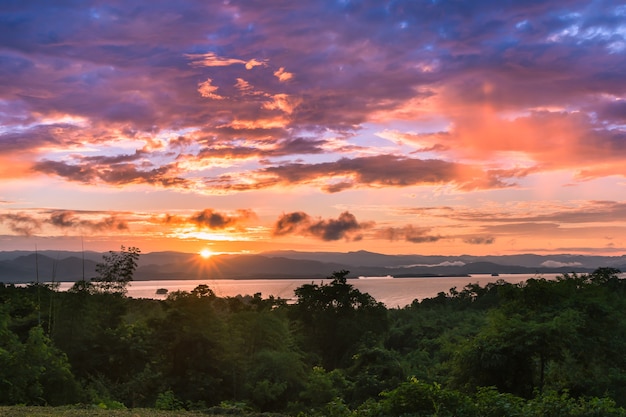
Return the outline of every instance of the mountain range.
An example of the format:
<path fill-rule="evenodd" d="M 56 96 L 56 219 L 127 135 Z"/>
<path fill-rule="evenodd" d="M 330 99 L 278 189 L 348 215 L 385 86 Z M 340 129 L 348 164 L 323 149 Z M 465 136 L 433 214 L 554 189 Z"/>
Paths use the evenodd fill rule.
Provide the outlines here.
<path fill-rule="evenodd" d="M 510 274 L 514 273 L 533 274 L 562 273 L 589 273 L 599 267 L 610 267 L 626 271 L 626 256 L 543 255 L 527 254 L 499 256 L 473 256 L 469 255 L 453 256 L 391 255 L 362 251 L 342 253 L 338 252 L 316 252 L 276 251 L 257 254 L 221 254 L 205 259 L 196 254 L 177 252 L 154 252 L 140 255 L 135 280 L 210 279 L 300 278 L 320 279 L 330 276 L 334 271 L 350 270 L 350 277 L 391 275 L 395 277 L 426 276 L 466 276 L 472 274 Z M 75 281 L 94 277 L 97 263 L 102 262 L 102 253 L 91 252 L 43 251 L 36 252 L 22 251 L 0 251 L 0 283 L 19 283 L 61 281 Z"/>

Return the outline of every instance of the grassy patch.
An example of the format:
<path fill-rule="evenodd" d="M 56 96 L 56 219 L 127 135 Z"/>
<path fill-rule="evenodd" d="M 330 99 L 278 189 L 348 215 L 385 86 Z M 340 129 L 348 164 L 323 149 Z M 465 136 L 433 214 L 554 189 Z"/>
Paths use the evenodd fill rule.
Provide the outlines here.
<path fill-rule="evenodd" d="M 154 409 L 133 409 L 115 410 L 98 408 L 97 406 L 88 407 L 74 406 L 50 407 L 24 406 L 0 406 L 0 417 L 197 417 L 201 416 L 220 417 L 231 417 L 235 416 L 244 417 L 289 417 L 283 414 L 267 413 L 246 413 L 242 411 L 238 412 L 233 410 L 224 414 L 217 414 L 223 411 L 209 410 L 204 412 L 198 411 L 166 411 Z"/>
<path fill-rule="evenodd" d="M 0 417 L 189 417 L 207 415 L 198 412 L 182 411 L 164 411 L 152 409 L 114 410 L 106 410 L 97 408 L 63 407 L 48 407 L 14 406 L 8 407 L 0 407 Z M 215 417 L 221 417 L 218 415 L 212 415 Z"/>

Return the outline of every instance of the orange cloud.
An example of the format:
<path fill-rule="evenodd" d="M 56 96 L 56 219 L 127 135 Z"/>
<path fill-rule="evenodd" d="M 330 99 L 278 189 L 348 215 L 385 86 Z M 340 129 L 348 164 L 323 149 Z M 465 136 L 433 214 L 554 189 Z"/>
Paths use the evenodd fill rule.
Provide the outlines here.
<path fill-rule="evenodd" d="M 42 225 L 41 221 L 29 215 L 22 212 L 16 213 L 6 213 L 0 214 L 0 223 L 4 224 L 13 232 L 19 235 L 26 236 L 30 236 L 41 229 Z"/>
<path fill-rule="evenodd" d="M 185 57 L 189 59 L 191 67 L 223 67 L 238 64 L 242 64 L 249 70 L 255 67 L 268 65 L 262 60 L 252 59 L 247 61 L 239 59 L 220 57 L 213 53 L 209 52 L 202 54 L 185 54 Z"/>
<path fill-rule="evenodd" d="M 216 100 L 222 100 L 225 98 L 215 93 L 219 88 L 219 87 L 212 85 L 212 79 L 208 78 L 207 80 L 198 84 L 198 91 L 202 97 L 209 98 Z"/>
<path fill-rule="evenodd" d="M 293 74 L 289 72 L 285 71 L 284 67 L 280 67 L 277 71 L 274 72 L 274 76 L 278 78 L 280 82 L 284 82 L 289 80 L 293 78 Z"/>

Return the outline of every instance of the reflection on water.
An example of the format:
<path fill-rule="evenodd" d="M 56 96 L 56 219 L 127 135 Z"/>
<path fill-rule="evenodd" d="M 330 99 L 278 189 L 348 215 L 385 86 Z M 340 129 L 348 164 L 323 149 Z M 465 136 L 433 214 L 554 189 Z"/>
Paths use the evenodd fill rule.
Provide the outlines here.
<path fill-rule="evenodd" d="M 377 300 L 384 303 L 388 308 L 403 307 L 410 304 L 416 299 L 420 300 L 427 298 L 435 297 L 439 292 L 447 292 L 455 286 L 459 291 L 468 284 L 477 283 L 482 286 L 497 280 L 502 280 L 512 283 L 518 283 L 531 278 L 542 277 L 548 279 L 552 279 L 561 274 L 546 274 L 539 276 L 532 274 L 502 274 L 496 277 L 486 274 L 467 277 L 392 278 L 382 277 L 372 277 L 365 279 L 351 279 L 347 282 L 362 292 L 367 292 Z M 176 280 L 134 281 L 129 285 L 128 296 L 135 298 L 142 298 L 165 299 L 169 293 L 180 290 L 189 292 L 199 285 L 204 284 L 208 285 L 218 297 L 233 297 L 239 295 L 253 295 L 258 292 L 265 298 L 272 296 L 293 301 L 295 289 L 305 284 L 319 283 L 330 283 L 330 279 L 321 280 L 293 279 L 258 279 L 256 280 Z M 61 283 L 60 290 L 67 290 L 74 283 Z M 158 289 L 167 289 L 168 293 L 156 294 Z"/>

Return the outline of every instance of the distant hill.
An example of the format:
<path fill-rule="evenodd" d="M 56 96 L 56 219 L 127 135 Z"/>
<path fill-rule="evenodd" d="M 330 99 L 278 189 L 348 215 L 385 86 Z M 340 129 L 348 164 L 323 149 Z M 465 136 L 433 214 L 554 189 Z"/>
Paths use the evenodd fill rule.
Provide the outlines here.
<path fill-rule="evenodd" d="M 166 279 L 205 279 L 270 278 L 323 278 L 329 276 L 335 270 L 344 269 L 348 266 L 338 264 L 315 261 L 292 259 L 281 257 L 269 257 L 257 255 L 218 255 L 205 260 L 195 255 L 192 259 L 188 258 L 181 261 L 160 265 L 155 264 L 138 267 L 136 279 L 143 280 Z"/>
<path fill-rule="evenodd" d="M 96 261 L 88 259 L 83 260 L 73 254 L 64 258 L 58 257 L 53 258 L 47 255 L 30 253 L 31 254 L 20 255 L 13 259 L 7 259 L 0 261 L 0 282 L 11 283 L 39 282 L 64 281 L 76 281 L 83 278 L 90 279 L 96 275 L 95 271 Z"/>
<path fill-rule="evenodd" d="M 135 280 L 194 279 L 309 278 L 314 279 L 329 277 L 334 271 L 350 270 L 350 277 L 391 275 L 399 277 L 418 276 L 464 276 L 472 274 L 506 274 L 517 273 L 530 274 L 561 273 L 588 273 L 599 267 L 614 267 L 626 272 L 626 256 L 608 257 L 603 256 L 559 255 L 543 255 L 527 254 L 503 256 L 458 256 L 388 255 L 364 251 L 342 253 L 334 252 L 313 252 L 277 251 L 251 255 L 217 255 L 205 260 L 196 254 L 169 251 L 148 253 L 140 255 Z M 102 261 L 102 253 L 90 252 L 40 251 L 36 253 L 25 251 L 0 252 L 0 282 L 17 283 L 60 281 L 73 281 L 94 278 L 96 264 Z"/>
<path fill-rule="evenodd" d="M 272 251 L 261 253 L 265 256 L 280 256 L 295 259 L 302 259 L 322 261 L 361 266 L 405 267 L 415 265 L 426 266 L 432 268 L 445 263 L 461 263 L 466 264 L 480 262 L 489 262 L 500 265 L 517 266 L 531 268 L 548 268 L 557 269 L 561 266 L 574 268 L 593 269 L 602 266 L 618 267 L 626 265 L 626 255 L 612 257 L 606 256 L 593 256 L 564 254 L 552 255 L 521 254 L 515 255 L 491 256 L 482 256 L 462 255 L 458 256 L 430 255 L 388 255 L 364 251 L 349 252 L 345 253 L 331 252 Z"/>

